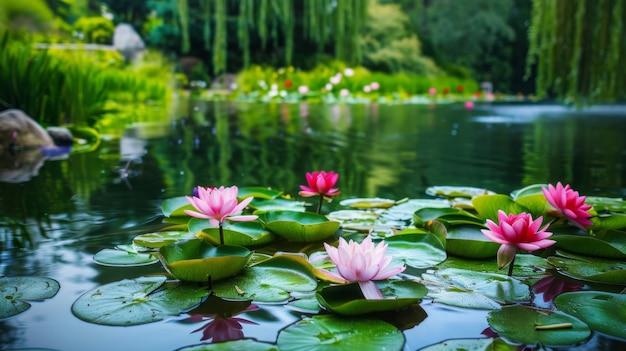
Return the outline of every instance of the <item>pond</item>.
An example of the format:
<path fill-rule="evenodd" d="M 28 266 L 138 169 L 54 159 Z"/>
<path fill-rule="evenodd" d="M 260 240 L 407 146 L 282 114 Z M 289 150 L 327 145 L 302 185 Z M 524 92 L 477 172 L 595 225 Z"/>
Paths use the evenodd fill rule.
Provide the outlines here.
<path fill-rule="evenodd" d="M 32 276 L 52 278 L 61 284 L 56 296 L 40 301 L 31 301 L 32 307 L 16 316 L 0 320 L 0 349 L 42 348 L 54 350 L 173 350 L 201 343 L 202 332 L 192 332 L 207 323 L 185 321 L 190 315 L 171 316 L 157 322 L 127 327 L 99 325 L 81 320 L 72 313 L 72 305 L 84 293 L 107 283 L 165 272 L 160 263 L 129 268 L 97 264 L 92 257 L 101 250 L 131 243 L 137 235 L 155 232 L 165 226 L 161 206 L 163 200 L 190 194 L 196 185 L 208 186 L 271 187 L 298 199 L 299 186 L 305 183 L 304 173 L 319 170 L 337 171 L 341 196 L 324 203 L 323 214 L 343 208 L 339 202 L 352 198 L 433 199 L 425 191 L 434 186 L 474 187 L 508 195 L 512 191 L 533 184 L 568 183 L 583 195 L 616 198 L 626 197 L 626 106 L 598 106 L 581 110 L 561 106 L 518 103 L 480 105 L 470 111 L 456 105 L 302 104 L 214 102 L 189 100 L 166 123 L 138 123 L 127 128 L 121 136 L 104 136 L 97 150 L 73 153 L 66 159 L 47 161 L 23 183 L 0 182 L 0 276 Z M 463 308 L 437 303 L 427 296 L 421 302 L 421 308 L 391 316 L 403 326 L 404 350 L 416 350 L 451 339 L 487 337 L 489 310 Z M 255 303 L 259 308 L 237 315 L 253 323 L 240 323 L 243 337 L 274 344 L 280 331 L 315 313 L 274 303 Z M 563 347 L 572 350 L 626 350 L 626 340 L 592 331 L 592 335 L 577 346 Z M 620 285 L 607 288 L 615 293 L 624 288 Z M 420 269 L 406 273 L 420 275 Z"/>

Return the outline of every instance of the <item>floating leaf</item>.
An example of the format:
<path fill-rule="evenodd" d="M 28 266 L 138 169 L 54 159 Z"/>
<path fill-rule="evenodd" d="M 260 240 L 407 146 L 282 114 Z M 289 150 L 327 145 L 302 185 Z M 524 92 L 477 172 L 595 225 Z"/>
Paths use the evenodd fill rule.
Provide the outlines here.
<path fill-rule="evenodd" d="M 471 198 L 481 195 L 494 194 L 496 193 L 483 188 L 470 187 L 456 186 L 433 186 L 426 189 L 426 194 L 433 196 L 438 196 L 452 198 L 458 197 Z"/>
<path fill-rule="evenodd" d="M 292 351 L 358 350 L 362 351 L 401 350 L 405 341 L 403 333 L 390 324 L 377 319 L 362 317 L 356 318 L 342 317 L 334 315 L 319 315 L 305 318 L 279 332 L 277 340 L 277 346 L 282 351 Z"/>
<path fill-rule="evenodd" d="M 249 206 L 254 209 L 258 211 L 288 211 L 303 212 L 306 210 L 305 203 L 303 202 L 296 201 L 283 198 L 269 199 L 259 199 L 255 198 L 250 204 Z"/>
<path fill-rule="evenodd" d="M 500 245 L 488 239 L 481 231 L 484 227 L 473 225 L 460 225 L 456 226 L 452 226 L 447 230 L 446 245 L 446 251 L 451 254 L 461 257 L 480 259 L 482 258 L 495 257 L 500 246 Z"/>
<path fill-rule="evenodd" d="M 266 187 L 239 187 L 238 190 L 238 199 L 242 200 L 251 196 L 255 198 L 262 199 L 274 199 L 282 195 L 284 192 Z"/>
<path fill-rule="evenodd" d="M 591 218 L 592 224 L 590 229 L 597 232 L 597 231 L 605 229 L 626 229 L 626 214 L 620 213 L 613 213 L 615 214 L 595 216 Z M 622 235 L 626 235 L 626 233 L 622 232 L 621 231 Z"/>
<path fill-rule="evenodd" d="M 137 266 L 153 264 L 159 261 L 158 257 L 153 253 L 143 253 L 127 249 L 125 250 L 119 247 L 116 249 L 103 249 L 96 253 L 93 258 L 96 263 L 109 266 Z"/>
<path fill-rule="evenodd" d="M 55 280 L 49 278 L 39 277 L 18 276 L 16 277 L 0 277 L 0 319 L 10 317 L 28 310 L 32 306 L 26 301 L 36 301 L 51 298 L 56 295 L 60 287 L 59 283 Z"/>
<path fill-rule="evenodd" d="M 341 223 L 335 221 L 331 221 L 326 217 L 322 215 L 306 212 L 284 211 L 270 211 L 259 214 L 259 219 L 264 222 L 269 230 L 283 237 L 288 240 L 296 242 L 312 242 L 322 240 L 335 234 Z"/>
<path fill-rule="evenodd" d="M 484 224 L 484 220 L 480 219 L 474 215 L 462 209 L 450 208 L 424 208 L 415 212 L 414 217 L 414 224 L 419 227 L 424 227 L 429 220 L 438 220 L 452 225 L 467 224 L 476 224 L 480 225 Z"/>
<path fill-rule="evenodd" d="M 489 312 L 488 320 L 489 324 L 493 330 L 497 332 L 500 336 L 512 341 L 532 346 L 538 343 L 546 347 L 569 346 L 584 341 L 590 336 L 590 329 L 584 322 L 572 316 L 562 312 L 554 312 L 548 313 L 529 308 L 517 305 L 504 307 L 498 311 Z"/>
<path fill-rule="evenodd" d="M 613 198 L 603 197 L 587 196 L 585 202 L 587 204 L 591 205 L 595 211 L 600 212 L 626 212 L 626 202 L 621 198 Z"/>
<path fill-rule="evenodd" d="M 270 232 L 258 221 L 236 222 L 225 221 L 223 225 L 224 244 L 228 245 L 241 246 L 256 246 L 270 243 L 276 240 L 277 236 Z M 196 236 L 207 240 L 215 245 L 219 245 L 220 241 L 219 227 L 214 227 L 206 220 L 194 218 L 189 221 L 189 230 L 197 235 Z"/>
<path fill-rule="evenodd" d="M 180 196 L 182 197 L 177 197 L 166 199 L 162 202 L 161 207 L 163 215 L 166 217 L 189 216 L 184 212 L 185 209 L 190 210 L 194 210 L 193 206 L 189 203 L 185 196 Z"/>
<path fill-rule="evenodd" d="M 174 243 L 161 247 L 159 251 L 159 256 L 162 263 L 169 273 L 178 279 L 188 281 L 200 282 L 215 281 L 229 277 L 237 273 L 245 266 L 252 254 L 252 252 L 245 247 L 224 245 L 216 247 L 203 240 L 198 239 L 194 239 Z"/>
<path fill-rule="evenodd" d="M 505 303 L 509 303 L 528 300 L 530 297 L 528 286 L 513 278 L 505 275 L 489 273 L 485 273 L 458 269 L 444 269 L 422 274 L 423 281 L 429 288 L 429 296 L 433 298 L 435 302 L 461 307 L 481 309 L 496 309 L 500 307 L 499 304 Z"/>
<path fill-rule="evenodd" d="M 326 287 L 317 293 L 317 297 L 321 305 L 328 310 L 335 313 L 343 315 L 358 315 L 377 312 L 396 310 L 417 303 L 426 295 L 428 291 L 425 286 L 419 283 L 411 281 L 392 281 L 387 280 L 375 282 L 385 299 L 369 300 L 365 299 L 358 284 L 356 283 Z"/>
<path fill-rule="evenodd" d="M 193 234 L 192 234 L 187 231 L 163 231 L 161 232 L 146 233 L 137 236 L 133 239 L 133 243 L 137 245 L 149 248 L 159 248 L 168 244 L 183 240 L 186 240 L 194 238 Z"/>
<path fill-rule="evenodd" d="M 515 190 L 511 192 L 510 197 L 514 200 L 516 200 L 523 197 L 532 195 L 543 194 L 542 188 L 546 188 L 549 186 L 546 184 L 534 184 L 529 186 L 528 186 L 521 189 Z"/>
<path fill-rule="evenodd" d="M 358 209 L 385 208 L 388 208 L 396 204 L 395 200 L 379 198 L 377 197 L 375 198 L 355 198 L 342 200 L 339 204 L 342 206 Z"/>
<path fill-rule="evenodd" d="M 559 257 L 549 257 L 547 262 L 558 269 L 559 273 L 568 277 L 585 281 L 610 284 L 626 285 L 626 263 L 608 260 L 587 258 L 585 261 Z"/>
<path fill-rule="evenodd" d="M 410 199 L 410 200 L 394 206 L 390 208 L 383 212 L 382 216 L 392 219 L 396 220 L 407 221 L 411 221 L 415 212 L 423 208 L 450 208 L 450 201 L 443 199 Z"/>
<path fill-rule="evenodd" d="M 111 283 L 92 289 L 78 298 L 72 306 L 72 312 L 79 318 L 90 323 L 119 326 L 138 325 L 158 321 L 170 316 L 175 316 L 200 303 L 202 298 L 208 295 L 209 291 L 190 284 L 165 284 L 166 276 L 153 276 L 151 277 L 140 277 L 132 280 L 128 279 Z"/>
<path fill-rule="evenodd" d="M 252 299 L 259 302 L 282 302 L 290 298 L 290 292 L 309 292 L 315 290 L 317 286 L 317 280 L 313 273 L 313 268 L 304 257 L 293 255 L 280 255 L 243 270 L 235 277 L 213 284 L 213 290 L 219 297 L 235 299 Z"/>
<path fill-rule="evenodd" d="M 595 236 L 583 235 L 554 235 L 550 238 L 557 242 L 556 246 L 571 252 L 579 254 L 607 258 L 622 259 L 626 258 L 626 233 L 617 231 L 606 231 L 595 234 Z"/>
<path fill-rule="evenodd" d="M 554 301 L 556 307 L 562 311 L 578 318 L 587 324 L 593 330 L 619 338 L 626 340 L 626 308 L 626 295 L 594 291 L 581 291 L 579 292 L 570 292 L 562 294 L 556 297 Z"/>
<path fill-rule="evenodd" d="M 502 273 L 504 270 L 499 270 L 495 259 L 484 260 L 470 259 L 466 259 L 458 257 L 450 256 L 445 261 L 437 266 L 439 269 L 454 268 L 487 273 Z M 530 277 L 540 275 L 546 270 L 553 267 L 547 263 L 546 259 L 530 254 L 517 254 L 514 264 L 513 276 L 518 277 Z"/>
<path fill-rule="evenodd" d="M 519 350 L 517 345 L 512 345 L 508 344 L 503 340 L 499 338 L 481 338 L 477 339 L 458 339 L 446 340 L 440 343 L 423 348 L 419 351 L 449 351 L 454 350 L 463 351 L 467 350 L 476 351 L 517 351 Z"/>
<path fill-rule="evenodd" d="M 527 208 L 513 201 L 509 196 L 498 194 L 494 195 L 485 195 L 476 197 L 471 200 L 480 217 L 484 219 L 490 219 L 497 222 L 498 216 L 498 211 L 501 210 L 508 214 L 518 214 L 524 212 L 530 212 Z"/>
<path fill-rule="evenodd" d="M 278 351 L 276 345 L 251 339 L 238 339 L 240 340 L 235 340 L 223 342 L 207 344 L 206 343 L 180 348 L 175 351 L 230 351 L 235 350 L 258 351 Z"/>
<path fill-rule="evenodd" d="M 395 260 L 401 261 L 407 265 L 416 268 L 426 268 L 431 267 L 445 260 L 447 256 L 442 243 L 434 234 L 402 234 L 405 232 L 401 232 L 396 235 L 385 239 L 385 241 L 388 245 L 387 251 L 387 255 L 391 256 Z"/>

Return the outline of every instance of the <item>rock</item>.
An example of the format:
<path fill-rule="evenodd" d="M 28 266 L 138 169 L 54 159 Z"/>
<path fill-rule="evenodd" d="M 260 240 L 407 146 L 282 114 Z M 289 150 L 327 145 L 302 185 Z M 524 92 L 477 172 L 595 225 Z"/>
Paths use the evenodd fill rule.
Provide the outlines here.
<path fill-rule="evenodd" d="M 0 112 L 0 157 L 9 152 L 13 152 L 21 150 L 27 150 L 38 149 L 42 147 L 54 147 L 55 144 L 51 136 L 34 120 L 20 110 L 13 109 Z"/>
<path fill-rule="evenodd" d="M 116 26 L 113 38 L 113 45 L 125 58 L 127 62 L 134 61 L 141 53 L 147 49 L 145 44 L 139 35 L 130 24 L 125 23 L 121 23 Z"/>

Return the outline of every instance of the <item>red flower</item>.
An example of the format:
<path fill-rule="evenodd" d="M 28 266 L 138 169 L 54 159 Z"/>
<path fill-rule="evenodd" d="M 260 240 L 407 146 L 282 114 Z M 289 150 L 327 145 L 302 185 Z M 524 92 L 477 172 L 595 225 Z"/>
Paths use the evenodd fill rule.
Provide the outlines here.
<path fill-rule="evenodd" d="M 458 85 L 456 89 L 458 93 L 462 93 L 464 91 L 464 87 L 462 85 Z"/>
<path fill-rule="evenodd" d="M 449 93 L 449 87 L 448 89 L 447 87 L 443 89 L 442 92 L 444 95 L 445 95 Z"/>
<path fill-rule="evenodd" d="M 288 80 L 284 82 L 284 86 L 287 88 L 291 88 L 293 84 L 293 82 L 289 80 Z"/>

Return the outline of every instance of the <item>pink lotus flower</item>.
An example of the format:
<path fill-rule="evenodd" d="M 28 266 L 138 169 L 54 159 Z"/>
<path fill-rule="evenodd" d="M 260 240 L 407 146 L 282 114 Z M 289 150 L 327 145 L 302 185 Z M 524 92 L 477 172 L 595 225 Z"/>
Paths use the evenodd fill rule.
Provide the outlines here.
<path fill-rule="evenodd" d="M 376 280 L 383 280 L 400 273 L 405 270 L 405 266 L 389 266 L 393 258 L 385 256 L 387 245 L 383 242 L 379 243 L 377 246 L 373 244 L 371 238 L 367 237 L 360 245 L 352 240 L 348 243 L 345 239 L 340 237 L 339 240 L 339 246 L 336 248 L 324 242 L 325 248 L 330 258 L 336 266 L 340 276 L 337 276 L 330 272 L 328 272 L 330 276 L 340 280 L 343 278 L 346 282 L 358 282 L 361 290 L 366 299 L 383 299 L 383 295 L 374 282 Z"/>
<path fill-rule="evenodd" d="M 531 215 L 526 213 L 514 214 L 507 215 L 502 210 L 498 210 L 498 225 L 490 220 L 485 221 L 489 229 L 485 229 L 481 230 L 483 234 L 496 243 L 502 244 L 497 253 L 497 259 L 499 270 L 509 263 L 509 276 L 512 275 L 512 270 L 516 252 L 518 248 L 529 252 L 548 247 L 556 243 L 554 240 L 547 240 L 553 233 L 545 231 L 549 225 L 547 225 L 540 229 L 543 218 L 541 217 L 533 220 Z"/>
<path fill-rule="evenodd" d="M 564 187 L 559 181 L 556 186 L 549 184 L 547 189 L 542 187 L 542 190 L 548 203 L 557 210 L 549 211 L 550 214 L 559 217 L 566 217 L 574 225 L 583 230 L 588 226 L 592 225 L 592 222 L 588 219 L 592 216 L 587 211 L 593 207 L 585 204 L 586 196 L 579 196 L 578 192 L 572 190 L 569 184 Z"/>
<path fill-rule="evenodd" d="M 300 85 L 302 86 L 299 86 L 298 91 L 300 94 L 304 95 L 308 93 L 309 91 L 309 90 L 308 86 L 304 85 Z"/>
<path fill-rule="evenodd" d="M 324 197 L 332 197 L 340 195 L 340 193 L 338 189 L 334 187 L 338 179 L 339 175 L 332 171 L 327 172 L 325 171 L 317 171 L 310 173 L 306 173 L 306 178 L 308 186 L 300 185 L 301 190 L 298 195 L 305 197 L 320 196 L 320 202 L 316 213 L 320 213 L 322 201 Z"/>
<path fill-rule="evenodd" d="M 377 82 L 372 82 L 370 85 L 371 89 L 374 90 L 378 90 L 380 88 L 380 84 Z"/>
<path fill-rule="evenodd" d="M 470 101 L 466 101 L 464 104 L 465 109 L 470 110 L 474 108 L 475 107 L 474 102 Z"/>
<path fill-rule="evenodd" d="M 207 315 L 197 314 L 191 316 L 185 321 L 193 322 L 197 322 L 205 320 L 205 317 L 213 318 L 210 322 L 191 332 L 194 333 L 202 330 L 203 334 L 201 341 L 212 339 L 214 343 L 226 341 L 242 339 L 244 336 L 242 323 L 248 324 L 259 325 L 256 322 L 234 316 L 244 313 L 259 310 L 258 305 L 252 304 L 245 309 L 229 317 L 223 316 L 216 314 Z"/>
<path fill-rule="evenodd" d="M 434 88 L 430 88 L 428 92 L 429 92 L 430 95 L 435 95 L 437 92 L 438 91 Z"/>

